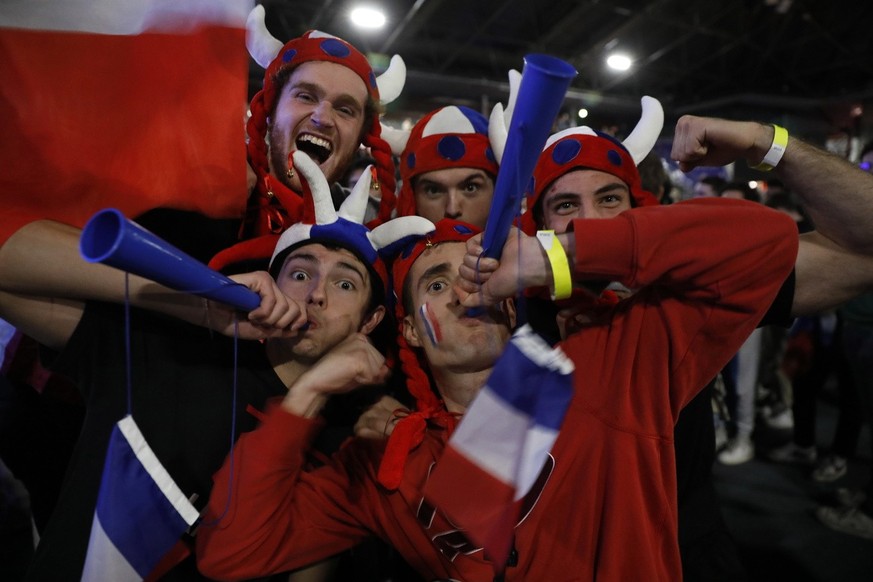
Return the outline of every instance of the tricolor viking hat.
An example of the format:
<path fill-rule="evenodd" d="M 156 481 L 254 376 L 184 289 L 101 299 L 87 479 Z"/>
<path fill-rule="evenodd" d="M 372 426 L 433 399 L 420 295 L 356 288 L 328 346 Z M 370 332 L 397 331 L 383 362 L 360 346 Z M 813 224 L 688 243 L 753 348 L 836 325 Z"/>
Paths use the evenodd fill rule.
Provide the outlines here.
<path fill-rule="evenodd" d="M 283 45 L 268 32 L 264 20 L 265 14 L 263 6 L 259 5 L 250 12 L 247 22 L 247 47 L 254 60 L 266 69 L 263 89 L 254 96 L 250 105 L 251 115 L 247 125 L 249 159 L 257 178 L 256 195 L 260 197 L 259 204 L 266 207 L 274 196 L 288 214 L 280 228 L 304 218 L 303 199 L 278 181 L 270 178 L 266 138 L 268 117 L 272 115 L 278 101 L 281 89 L 276 82 L 282 72 L 306 62 L 319 61 L 338 63 L 353 71 L 364 83 L 373 102 L 382 105 L 389 103 L 398 97 L 405 83 L 406 69 L 402 59 L 395 54 L 387 70 L 377 78 L 363 54 L 350 44 L 340 38 L 318 31 L 309 31 Z M 383 222 L 389 219 L 394 207 L 395 171 L 390 147 L 382 138 L 378 111 L 373 111 L 368 133 L 362 137 L 362 144 L 370 148 L 372 157 L 377 160 L 376 171 L 382 197 L 377 222 Z M 260 224 L 255 231 L 261 235 L 271 227 Z"/>
<path fill-rule="evenodd" d="M 370 271 L 374 289 L 379 282 L 383 296 L 388 287 L 388 272 L 382 255 L 389 255 L 412 238 L 422 236 L 435 230 L 433 223 L 423 217 L 413 216 L 396 218 L 378 226 L 371 231 L 363 223 L 371 181 L 371 173 L 368 167 L 338 211 L 334 209 L 328 183 L 317 164 L 304 152 L 294 152 L 292 156 L 294 167 L 300 173 L 305 195 L 312 197 L 315 217 L 314 223 L 295 223 L 278 238 L 270 262 L 270 273 L 277 277 L 289 252 L 301 246 L 314 243 L 332 245 L 349 250 L 359 258 Z"/>
<path fill-rule="evenodd" d="M 545 190 L 556 180 L 572 170 L 585 168 L 602 171 L 616 176 L 626 183 L 636 206 L 658 205 L 657 201 L 652 194 L 642 189 L 637 165 L 653 148 L 663 127 L 664 119 L 663 109 L 656 99 L 646 96 L 641 99 L 642 116 L 632 133 L 622 142 L 607 134 L 596 131 L 586 126 L 569 128 L 550 136 L 534 170 L 533 178 L 527 201 L 527 211 L 521 218 L 522 229 L 530 235 L 538 229 L 533 213 Z"/>

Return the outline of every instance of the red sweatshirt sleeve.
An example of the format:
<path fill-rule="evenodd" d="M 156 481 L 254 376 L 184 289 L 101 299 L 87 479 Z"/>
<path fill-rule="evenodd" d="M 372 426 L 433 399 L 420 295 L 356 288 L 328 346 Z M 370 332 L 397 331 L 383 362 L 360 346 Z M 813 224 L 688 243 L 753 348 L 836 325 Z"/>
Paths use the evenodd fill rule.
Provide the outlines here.
<path fill-rule="evenodd" d="M 207 509 L 196 537 L 198 567 L 207 577 L 225 580 L 239 580 L 295 569 L 352 547 L 369 535 L 367 505 L 359 500 L 372 480 L 356 478 L 352 473 L 366 469 L 361 460 L 347 450 L 344 459 L 309 472 L 303 472 L 304 455 L 320 423 L 294 415 L 277 406 L 268 412 L 259 428 L 241 436 L 232 453 L 214 477 L 214 485 Z"/>
<path fill-rule="evenodd" d="M 669 362 L 669 383 L 674 414 L 721 369 L 759 322 L 795 264 L 798 242 L 797 226 L 790 217 L 759 204 L 739 200 L 703 199 L 668 206 L 637 208 L 609 220 L 581 219 L 574 221 L 576 261 L 575 276 L 579 278 L 615 280 L 640 291 L 635 299 L 646 306 L 627 315 L 635 327 L 634 351 L 622 365 L 634 367 L 639 375 L 662 370 L 665 362 Z"/>

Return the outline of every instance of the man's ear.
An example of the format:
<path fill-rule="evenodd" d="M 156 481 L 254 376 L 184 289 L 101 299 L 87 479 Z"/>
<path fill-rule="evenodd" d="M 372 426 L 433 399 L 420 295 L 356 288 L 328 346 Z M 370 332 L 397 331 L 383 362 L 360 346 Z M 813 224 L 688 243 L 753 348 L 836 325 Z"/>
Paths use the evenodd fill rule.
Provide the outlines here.
<path fill-rule="evenodd" d="M 368 335 L 375 329 L 385 316 L 386 312 L 385 306 L 379 305 L 367 315 L 361 325 L 360 332 L 366 335 Z"/>
<path fill-rule="evenodd" d="M 414 316 L 408 315 L 403 318 L 403 336 L 407 343 L 412 347 L 421 347 L 421 343 L 420 338 L 414 324 Z"/>

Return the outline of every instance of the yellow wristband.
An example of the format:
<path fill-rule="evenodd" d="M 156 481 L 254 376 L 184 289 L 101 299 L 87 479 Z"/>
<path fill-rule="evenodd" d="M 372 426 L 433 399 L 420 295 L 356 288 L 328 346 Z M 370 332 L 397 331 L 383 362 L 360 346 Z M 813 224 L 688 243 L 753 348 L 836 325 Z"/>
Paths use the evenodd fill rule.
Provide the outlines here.
<path fill-rule="evenodd" d="M 760 163 L 751 168 L 762 171 L 769 171 L 776 167 L 781 160 L 787 146 L 788 140 L 788 133 L 786 129 L 780 126 L 774 124 L 774 134 L 773 141 L 769 150 Z"/>
<path fill-rule="evenodd" d="M 553 230 L 542 230 L 537 232 L 537 238 L 547 255 L 553 276 L 552 295 L 553 300 L 565 299 L 571 296 L 572 292 L 572 280 L 567 255 L 561 243 L 558 239 Z"/>

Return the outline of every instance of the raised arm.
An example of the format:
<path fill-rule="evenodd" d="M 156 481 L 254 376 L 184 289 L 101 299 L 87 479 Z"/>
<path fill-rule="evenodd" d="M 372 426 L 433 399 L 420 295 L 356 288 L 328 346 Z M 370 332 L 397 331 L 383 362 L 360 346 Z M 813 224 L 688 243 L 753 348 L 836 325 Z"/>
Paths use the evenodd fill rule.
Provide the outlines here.
<path fill-rule="evenodd" d="M 326 465 L 310 472 L 303 471 L 304 456 L 318 428 L 315 417 L 330 394 L 346 392 L 362 385 L 383 382 L 389 373 L 384 358 L 363 334 L 353 334 L 335 347 L 292 384 L 281 405 L 270 411 L 260 427 L 242 436 L 234 450 L 217 473 L 202 527 L 197 534 L 198 567 L 208 576 L 223 579 L 244 579 L 297 568 L 334 554 L 360 542 L 375 526 L 369 501 L 375 486 L 375 479 L 366 479 L 362 472 L 375 470 L 355 447 L 345 447 Z"/>
<path fill-rule="evenodd" d="M 873 202 L 873 176 L 853 166 L 841 158 L 790 136 L 784 154 L 774 171 L 798 197 L 816 227 L 816 232 L 801 237 L 796 264 L 796 283 L 792 309 L 792 315 L 806 315 L 833 308 L 859 294 L 873 289 Z M 741 159 L 753 165 L 761 161 L 772 143 L 774 132 L 773 126 L 752 122 L 740 122 L 684 115 L 677 124 L 672 156 L 684 171 L 700 166 L 719 166 Z"/>
<path fill-rule="evenodd" d="M 774 171 L 799 199 L 819 232 L 846 249 L 855 252 L 873 254 L 873 181 L 873 175 L 866 173 L 841 158 L 789 135 L 784 155 Z M 756 165 L 762 160 L 772 144 L 774 133 L 774 126 L 751 122 L 741 122 L 684 115 L 677 123 L 671 157 L 678 162 L 684 172 L 699 166 L 722 166 L 742 158 L 750 165 Z"/>

